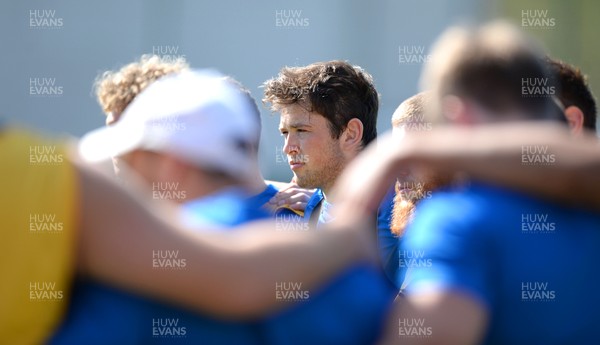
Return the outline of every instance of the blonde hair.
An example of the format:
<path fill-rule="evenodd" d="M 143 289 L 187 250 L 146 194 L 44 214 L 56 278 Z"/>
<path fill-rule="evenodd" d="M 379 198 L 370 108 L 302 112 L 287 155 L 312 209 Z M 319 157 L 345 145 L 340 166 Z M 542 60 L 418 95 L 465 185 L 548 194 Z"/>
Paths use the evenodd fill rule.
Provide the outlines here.
<path fill-rule="evenodd" d="M 422 92 L 412 96 L 401 103 L 393 114 L 391 122 L 393 127 L 396 127 L 408 122 L 413 122 L 420 123 L 424 122 L 424 117 L 426 104 L 430 101 L 431 95 L 429 92 Z"/>
<path fill-rule="evenodd" d="M 190 67 L 185 60 L 181 58 L 176 60 L 168 60 L 156 55 L 143 55 L 140 60 L 129 64 L 116 71 L 107 71 L 97 78 L 94 84 L 95 93 L 98 101 L 106 115 L 112 113 L 116 121 L 134 98 L 153 82 L 162 77 L 172 73 L 177 73 Z"/>

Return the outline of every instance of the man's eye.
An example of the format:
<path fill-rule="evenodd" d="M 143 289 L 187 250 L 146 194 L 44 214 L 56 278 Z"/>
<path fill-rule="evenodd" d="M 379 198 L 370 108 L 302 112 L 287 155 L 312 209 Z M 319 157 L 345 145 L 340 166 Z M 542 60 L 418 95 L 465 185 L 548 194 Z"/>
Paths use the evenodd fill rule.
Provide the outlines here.
<path fill-rule="evenodd" d="M 282 131 L 280 132 L 281 136 L 285 136 L 289 133 L 286 131 Z"/>
<path fill-rule="evenodd" d="M 298 129 L 297 132 L 307 132 L 307 130 L 303 129 Z"/>

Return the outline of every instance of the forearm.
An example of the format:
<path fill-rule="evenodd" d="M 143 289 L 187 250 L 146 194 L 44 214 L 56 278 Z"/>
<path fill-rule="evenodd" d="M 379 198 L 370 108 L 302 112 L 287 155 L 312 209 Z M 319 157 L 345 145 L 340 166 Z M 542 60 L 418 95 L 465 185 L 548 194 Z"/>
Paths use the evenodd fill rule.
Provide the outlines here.
<path fill-rule="evenodd" d="M 361 244 L 368 248 L 366 241 L 355 241 L 350 234 L 344 235 L 336 230 L 301 232 L 282 232 L 274 230 L 274 223 L 262 223 L 251 224 L 252 229 L 244 230 L 234 237 L 236 242 L 230 247 L 223 263 L 224 267 L 222 272 L 236 272 L 221 278 L 230 282 L 234 294 L 243 294 L 233 308 L 238 308 L 232 312 L 250 315 L 259 315 L 287 305 L 276 299 L 276 283 L 290 283 L 299 284 L 301 290 L 307 291 L 312 295 L 315 288 L 329 280 L 346 265 L 360 257 L 365 257 L 359 252 L 364 252 L 366 248 L 358 248 Z M 242 304 L 243 311 L 239 309 Z"/>
<path fill-rule="evenodd" d="M 567 131 L 554 125 L 540 124 L 536 123 L 489 127 L 478 130 L 461 130 L 443 131 L 426 145 L 419 145 L 417 151 L 413 153 L 415 160 L 426 168 L 442 172 L 464 173 L 473 179 L 485 181 L 559 202 L 600 210 L 600 184 L 597 179 L 600 174 L 600 150 L 596 138 L 592 136 L 577 139 L 569 136 Z M 537 157 L 549 159 L 549 164 L 527 164 Z M 530 148 L 544 150 L 544 154 L 527 154 Z"/>

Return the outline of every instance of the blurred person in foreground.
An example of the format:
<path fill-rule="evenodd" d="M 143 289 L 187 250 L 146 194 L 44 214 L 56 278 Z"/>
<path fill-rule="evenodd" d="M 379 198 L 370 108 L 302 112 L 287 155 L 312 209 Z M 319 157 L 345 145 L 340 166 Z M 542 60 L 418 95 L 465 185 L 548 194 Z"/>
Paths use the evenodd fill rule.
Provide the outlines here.
<path fill-rule="evenodd" d="M 172 183 L 181 187 L 163 192 L 187 196 L 180 210 L 185 224 L 193 227 L 212 226 L 231 227 L 270 216 L 260 205 L 248 202 L 244 183 L 256 163 L 253 153 L 259 139 L 257 115 L 247 97 L 235 83 L 219 74 L 202 71 L 183 71 L 160 79 L 141 92 L 125 111 L 121 120 L 112 126 L 92 132 L 82 139 L 81 150 L 83 156 L 95 161 L 117 156 L 132 165 L 149 185 Z M 158 320 L 171 319 L 178 321 L 177 335 L 185 338 L 186 342 L 253 344 L 333 343 L 362 344 L 374 341 L 393 295 L 383 277 L 375 270 L 364 265 L 356 265 L 337 274 L 321 289 L 305 290 L 302 281 L 295 282 L 295 289 L 288 281 L 274 282 L 273 297 L 290 306 L 286 310 L 249 322 L 219 320 L 209 315 L 199 315 L 91 281 L 82 281 L 75 285 L 73 298 L 67 319 L 51 342 L 57 344 L 130 343 L 134 338 L 143 343 L 167 343 L 173 341 L 172 327 L 165 327 L 167 334 L 159 337 L 147 329 Z M 187 270 L 177 252 L 161 257 L 161 252 L 168 252 L 168 248 L 158 248 L 152 256 L 169 265 L 156 267 L 163 269 Z M 127 322 L 109 316 L 127 314 Z M 152 188 L 153 195 L 164 195 Z M 286 225 L 275 223 L 276 229 Z M 353 298 L 359 292 L 362 299 Z"/>
<path fill-rule="evenodd" d="M 422 344 L 520 344 L 543 343 L 547 344 L 588 343 L 596 337 L 596 326 L 600 321 L 598 314 L 592 311 L 600 307 L 600 297 L 593 294 L 582 294 L 578 287 L 598 285 L 593 264 L 600 259 L 600 215 L 582 208 L 567 207 L 473 179 L 468 186 L 437 191 L 431 198 L 420 203 L 414 220 L 407 230 L 402 243 L 402 251 L 419 254 L 418 263 L 408 271 L 403 292 L 395 309 L 397 314 L 390 319 L 385 343 Z M 448 30 L 434 46 L 432 62 L 426 65 L 423 76 L 425 89 L 432 90 L 435 100 L 427 113 L 431 121 L 444 122 L 461 129 L 464 137 L 458 141 L 483 142 L 475 127 L 511 122 L 516 138 L 523 134 L 519 120 L 537 120 L 561 116 L 550 95 L 541 93 L 536 97 L 522 94 L 522 78 L 549 78 L 541 51 L 513 27 L 505 23 L 493 23 L 476 30 L 453 28 Z M 545 144 L 521 145 L 522 171 L 535 170 L 545 183 L 552 183 L 552 164 L 546 164 L 548 154 L 559 167 L 578 159 L 565 155 L 550 143 L 555 139 L 548 139 Z M 599 148 L 586 137 L 586 145 L 573 155 L 580 158 Z M 363 178 L 368 182 L 389 174 L 371 166 L 373 172 Z M 564 140 L 564 133 L 553 129 L 547 133 Z M 503 143 L 483 144 L 488 150 Z M 356 163 L 364 165 L 375 160 L 369 158 Z M 579 191 L 596 187 L 579 185 Z M 539 121 L 536 125 L 543 129 L 549 126 Z M 378 158 L 379 166 L 390 163 Z M 590 172 L 583 169 L 577 174 L 586 175 Z M 431 144 L 439 150 L 444 150 L 443 146 Z M 379 182 L 385 186 L 386 178 Z"/>
<path fill-rule="evenodd" d="M 235 232 L 207 231 L 217 226 L 204 226 L 205 231 L 192 231 L 177 222 L 177 212 L 168 204 L 149 202 L 147 198 L 116 184 L 114 180 L 79 160 L 66 143 L 48 139 L 24 130 L 4 125 L 0 130 L 0 158 L 4 163 L 0 169 L 2 173 L 0 208 L 11 211 L 2 217 L 2 232 L 0 270 L 4 283 L 0 289 L 0 338 L 10 344 L 37 344 L 47 341 L 58 325 L 66 310 L 75 273 L 85 277 L 151 298 L 223 318 L 251 319 L 269 314 L 286 306 L 274 298 L 273 281 L 301 281 L 310 292 L 335 273 L 354 263 L 372 259 L 368 238 L 361 230 L 329 231 L 321 233 L 275 232 L 275 223 L 268 221 L 247 225 Z M 153 269 L 153 251 L 158 248 L 176 249 L 187 262 L 187 271 Z"/>
<path fill-rule="evenodd" d="M 156 81 L 166 76 L 189 70 L 189 65 L 184 59 L 166 60 L 156 55 L 143 55 L 139 60 L 128 64 L 115 71 L 106 71 L 95 81 L 94 88 L 98 102 L 101 106 L 106 117 L 107 126 L 115 125 L 121 118 L 127 108 L 143 90 Z M 203 191 L 195 191 L 200 184 L 186 185 L 171 176 L 168 181 L 161 181 L 164 170 L 157 170 L 147 166 L 148 162 L 154 161 L 153 165 L 161 163 L 141 150 L 136 150 L 125 157 L 116 157 L 112 159 L 115 172 L 121 178 L 128 179 L 121 172 L 123 163 L 127 164 L 128 168 L 144 177 L 147 186 L 151 188 L 154 182 L 157 189 L 155 194 L 178 203 L 183 203 Z M 244 179 L 245 189 L 249 192 L 248 204 L 257 204 L 287 219 L 296 219 L 296 211 L 284 205 L 272 209 L 267 203 L 279 191 L 274 185 L 265 181 L 257 164 L 248 167 L 248 176 Z M 225 77 L 243 94 L 256 117 L 257 127 L 253 125 L 260 136 L 260 113 L 254 100 L 247 89 L 236 80 L 230 77 Z M 161 123 L 175 132 L 183 133 L 184 125 L 174 121 Z M 248 153 L 258 163 L 258 141 Z M 163 160 L 164 166 L 175 161 L 167 161 Z M 176 186 L 181 190 L 169 190 Z"/>
<path fill-rule="evenodd" d="M 564 113 L 572 134 L 577 136 L 583 131 L 596 132 L 596 107 L 595 100 L 588 85 L 585 75 L 577 68 L 557 59 L 546 57 L 557 93 L 556 95 L 565 108 Z M 424 198 L 429 198 L 435 189 L 449 184 L 452 179 L 438 177 L 429 183 L 425 182 L 413 182 L 403 183 L 397 180 L 391 229 L 395 235 L 402 236 L 408 222 L 412 218 L 416 203 Z M 428 92 L 422 92 L 405 100 L 392 115 L 392 128 L 394 135 L 402 137 L 407 131 L 430 131 L 433 123 L 425 121 L 425 106 L 432 100 Z M 511 174 L 516 178 L 520 176 L 517 172 Z"/>
<path fill-rule="evenodd" d="M 564 113 L 572 134 L 580 135 L 583 130 L 594 132 L 596 128 L 596 107 L 594 98 L 589 88 L 585 77 L 580 70 L 559 60 L 546 57 L 557 93 L 556 95 L 565 108 Z M 391 223 L 392 234 L 401 237 L 410 220 L 414 217 L 415 206 L 420 201 L 431 196 L 436 189 L 458 182 L 459 178 L 450 176 L 421 176 L 422 180 L 415 181 L 409 172 L 404 171 L 397 180 Z M 431 98 L 428 92 L 422 92 L 409 98 L 400 104 L 392 116 L 392 130 L 394 135 L 402 137 L 407 131 L 431 131 L 433 124 L 425 119 L 425 109 Z M 417 263 L 413 258 L 407 258 L 404 252 L 400 254 L 398 246 L 396 246 L 399 256 L 399 267 L 405 267 Z M 518 171 L 508 172 L 518 178 Z M 399 280 L 404 280 L 402 275 Z"/>

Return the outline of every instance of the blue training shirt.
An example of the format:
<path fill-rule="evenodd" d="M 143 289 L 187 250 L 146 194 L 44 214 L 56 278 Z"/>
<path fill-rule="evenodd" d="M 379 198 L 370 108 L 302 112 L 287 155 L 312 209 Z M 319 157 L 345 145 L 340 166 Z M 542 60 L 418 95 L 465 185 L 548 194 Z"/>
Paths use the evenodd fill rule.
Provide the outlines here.
<path fill-rule="evenodd" d="M 315 193 L 311 197 L 308 201 L 305 209 L 304 218 L 305 220 L 313 225 L 318 226 L 318 219 L 320 215 L 314 214 L 314 213 L 324 199 L 324 195 L 321 189 L 316 189 Z M 312 218 L 317 219 L 311 221 Z"/>
<path fill-rule="evenodd" d="M 600 215 L 561 206 L 490 186 L 474 184 L 461 191 L 441 191 L 434 193 L 432 198 L 421 202 L 415 219 L 408 229 L 402 243 L 400 255 L 408 268 L 405 291 L 409 294 L 424 283 L 433 283 L 442 288 L 462 291 L 481 303 L 490 315 L 490 322 L 484 344 L 590 344 L 598 342 L 598 327 L 600 323 L 600 296 L 597 292 L 600 286 L 597 264 L 600 260 Z"/>

